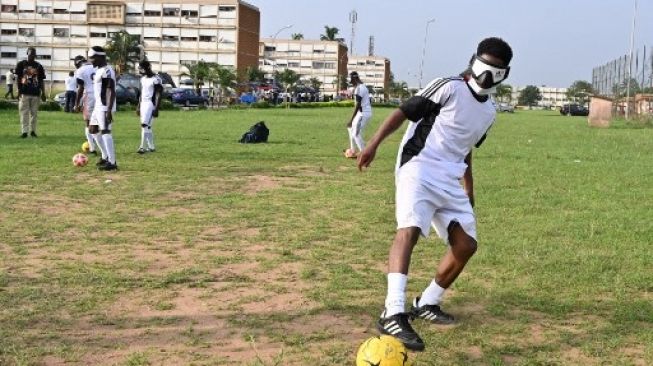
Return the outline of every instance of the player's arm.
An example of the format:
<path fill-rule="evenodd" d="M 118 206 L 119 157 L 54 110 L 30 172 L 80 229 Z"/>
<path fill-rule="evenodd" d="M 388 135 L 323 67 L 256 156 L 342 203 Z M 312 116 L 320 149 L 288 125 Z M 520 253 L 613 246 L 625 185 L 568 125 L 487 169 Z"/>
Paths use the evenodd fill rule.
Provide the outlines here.
<path fill-rule="evenodd" d="M 84 92 L 84 82 L 82 79 L 76 78 L 77 83 L 77 87 L 74 110 L 78 112 L 82 109 L 80 104 L 82 96 Z"/>
<path fill-rule="evenodd" d="M 22 94 L 21 95 L 22 86 L 23 72 L 23 68 L 22 61 L 17 64 L 17 65 L 15 69 L 17 86 L 17 99 L 20 99 Z"/>
<path fill-rule="evenodd" d="M 106 92 L 102 93 L 107 97 L 107 104 L 106 119 L 108 123 L 112 123 L 112 112 L 116 97 L 115 88 L 115 82 L 112 77 L 102 78 L 102 89 Z"/>
<path fill-rule="evenodd" d="M 38 77 L 41 94 L 41 99 L 44 103 L 46 100 L 46 95 L 44 81 L 46 78 L 45 72 L 42 66 L 39 66 L 38 71 Z"/>
<path fill-rule="evenodd" d="M 163 91 L 163 86 L 160 84 L 155 84 L 154 87 L 155 109 L 154 107 L 153 115 L 154 117 L 158 117 L 158 113 L 160 106 L 162 93 Z"/>
<path fill-rule="evenodd" d="M 401 109 L 397 109 L 389 115 L 361 153 L 358 158 L 358 167 L 361 172 L 363 168 L 369 167 L 374 158 L 378 147 L 384 139 L 390 135 L 400 127 L 406 119 L 406 116 Z"/>
<path fill-rule="evenodd" d="M 466 155 L 465 162 L 467 165 L 463 178 L 463 185 L 464 189 L 468 196 L 472 207 L 475 207 L 474 194 L 473 180 L 472 167 L 472 153 L 471 150 L 467 156 Z"/>

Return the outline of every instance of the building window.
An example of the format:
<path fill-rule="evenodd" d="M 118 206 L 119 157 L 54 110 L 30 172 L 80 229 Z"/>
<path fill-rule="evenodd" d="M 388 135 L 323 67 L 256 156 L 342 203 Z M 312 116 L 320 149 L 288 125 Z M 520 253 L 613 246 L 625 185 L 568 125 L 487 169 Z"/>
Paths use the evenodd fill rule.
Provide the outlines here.
<path fill-rule="evenodd" d="M 5 58 L 17 58 L 17 52 L 1 52 L 0 55 L 0 57 Z"/>
<path fill-rule="evenodd" d="M 162 40 L 165 41 L 179 41 L 179 37 L 178 36 L 168 35 L 162 35 Z"/>
<path fill-rule="evenodd" d="M 276 51 L 276 47 L 274 46 L 265 46 L 264 49 L 265 52 L 272 52 Z"/>
<path fill-rule="evenodd" d="M 41 14 L 51 14 L 52 12 L 52 8 L 48 6 L 36 6 L 36 13 Z"/>
<path fill-rule="evenodd" d="M 199 16 L 199 12 L 195 10 L 182 10 L 181 12 L 181 16 L 188 18 L 196 18 Z"/>
<path fill-rule="evenodd" d="M 160 41 L 161 39 L 161 37 L 151 36 L 147 36 L 143 37 L 144 40 L 149 41 Z"/>
<path fill-rule="evenodd" d="M 155 17 L 153 16 L 159 17 L 161 16 L 161 12 L 159 11 L 149 10 L 145 10 L 144 12 L 144 16 L 150 16 Z"/>
<path fill-rule="evenodd" d="M 324 53 L 324 51 L 322 50 L 313 50 L 313 53 L 320 54 Z"/>
<path fill-rule="evenodd" d="M 34 35 L 34 28 L 20 28 L 19 31 L 19 35 L 22 36 L 29 37 L 33 37 Z"/>
<path fill-rule="evenodd" d="M 36 55 L 36 59 L 41 60 L 51 60 L 51 55 Z"/>
<path fill-rule="evenodd" d="M 198 61 L 196 60 L 180 60 L 180 64 L 185 65 L 194 65 L 198 63 Z"/>
<path fill-rule="evenodd" d="M 2 29 L 0 33 L 2 35 L 15 35 L 19 32 L 15 29 Z"/>
<path fill-rule="evenodd" d="M 131 11 L 126 13 L 126 16 L 137 16 L 139 17 L 143 15 L 143 13 L 142 12 L 134 11 L 133 10 Z"/>
<path fill-rule="evenodd" d="M 298 62 L 288 62 L 288 67 L 297 68 L 301 67 L 300 66 L 300 63 Z"/>
<path fill-rule="evenodd" d="M 88 22 L 99 23 L 120 24 L 124 24 L 124 4 L 117 5 L 107 4 L 98 4 L 88 3 Z"/>
<path fill-rule="evenodd" d="M 327 69 L 335 69 L 336 64 L 333 62 L 327 62 L 324 64 L 324 68 Z"/>
<path fill-rule="evenodd" d="M 235 7 L 231 6 L 219 6 L 219 11 L 222 12 L 230 12 L 235 11 Z"/>
<path fill-rule="evenodd" d="M 195 42 L 197 41 L 197 37 L 181 37 L 181 41 L 190 42 Z"/>
<path fill-rule="evenodd" d="M 19 9 L 19 13 L 34 13 L 34 9 Z"/>
<path fill-rule="evenodd" d="M 56 37 L 69 37 L 70 32 L 69 28 L 54 28 L 53 31 L 53 36 Z"/>
<path fill-rule="evenodd" d="M 68 14 L 68 10 L 66 9 L 61 9 L 55 8 L 53 11 L 54 14 Z"/>
<path fill-rule="evenodd" d="M 91 38 L 106 38 L 106 33 L 95 32 L 91 32 L 90 35 Z"/>
<path fill-rule="evenodd" d="M 216 37 L 215 36 L 211 36 L 201 35 L 199 37 L 199 41 L 202 42 L 214 42 L 216 41 Z"/>
<path fill-rule="evenodd" d="M 163 11 L 163 16 L 173 16 L 178 17 L 180 14 L 180 9 L 178 8 L 165 8 L 164 6 Z"/>
<path fill-rule="evenodd" d="M 1 12 L 12 13 L 16 13 L 17 11 L 17 6 L 15 5 L 2 5 L 0 9 Z"/>

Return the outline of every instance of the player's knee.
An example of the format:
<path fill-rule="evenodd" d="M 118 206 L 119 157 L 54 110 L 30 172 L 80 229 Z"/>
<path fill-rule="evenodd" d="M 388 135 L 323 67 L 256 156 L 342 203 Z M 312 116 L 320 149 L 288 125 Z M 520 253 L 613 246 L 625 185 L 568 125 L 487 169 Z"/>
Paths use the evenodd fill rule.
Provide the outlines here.
<path fill-rule="evenodd" d="M 395 243 L 401 245 L 414 246 L 417 244 L 421 230 L 420 228 L 416 227 L 410 227 L 408 228 L 402 228 L 398 230 L 395 239 Z"/>
<path fill-rule="evenodd" d="M 103 129 L 102 131 L 101 129 L 101 134 L 103 135 L 110 134 L 111 132 L 111 130 L 107 129 Z"/>

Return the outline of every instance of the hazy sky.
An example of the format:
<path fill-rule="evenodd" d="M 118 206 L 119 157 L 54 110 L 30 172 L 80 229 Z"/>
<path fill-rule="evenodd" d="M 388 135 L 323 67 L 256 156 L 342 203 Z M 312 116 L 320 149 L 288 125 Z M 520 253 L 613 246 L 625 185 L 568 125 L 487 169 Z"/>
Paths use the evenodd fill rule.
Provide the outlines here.
<path fill-rule="evenodd" d="M 417 86 L 426 25 L 429 19 L 435 18 L 435 22 L 430 25 L 425 59 L 423 84 L 435 77 L 452 75 L 462 71 L 480 40 L 488 36 L 500 36 L 510 43 L 515 54 L 508 83 L 519 86 L 529 84 L 566 87 L 579 78 L 590 82 L 592 68 L 626 54 L 629 48 L 634 0 L 392 0 L 247 0 L 261 10 L 261 37 L 270 37 L 286 24 L 294 26 L 280 33 L 277 38 L 289 38 L 292 33 L 303 33 L 306 39 L 317 39 L 324 30 L 324 25 L 334 26 L 340 29 L 340 35 L 349 43 L 351 31 L 348 15 L 354 8 L 358 14 L 354 50 L 358 54 L 367 53 L 369 35 L 375 36 L 375 53 L 389 58 L 396 78 L 407 81 L 410 86 Z M 653 0 L 639 0 L 635 46 L 640 48 L 653 46 Z"/>

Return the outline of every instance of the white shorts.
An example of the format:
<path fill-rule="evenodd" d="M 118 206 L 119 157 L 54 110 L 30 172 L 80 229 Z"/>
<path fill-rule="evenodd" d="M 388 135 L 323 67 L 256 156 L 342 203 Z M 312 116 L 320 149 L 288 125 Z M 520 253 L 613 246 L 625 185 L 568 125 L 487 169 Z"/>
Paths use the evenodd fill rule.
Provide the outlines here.
<path fill-rule="evenodd" d="M 107 123 L 106 118 L 106 112 L 98 109 L 94 109 L 90 120 L 89 125 L 97 125 L 101 131 L 103 130 L 107 130 L 111 131 L 111 123 Z"/>
<path fill-rule="evenodd" d="M 371 119 L 372 115 L 369 113 L 361 113 L 359 110 L 355 116 L 352 122 L 352 135 L 357 135 L 361 134 L 370 119 Z"/>
<path fill-rule="evenodd" d="M 476 227 L 476 219 L 467 194 L 462 187 L 444 189 L 413 177 L 409 174 L 399 174 L 396 181 L 396 216 L 398 229 L 413 227 L 420 228 L 422 236 L 428 237 L 430 226 L 433 226 L 439 236 L 448 244 L 448 226 L 453 222 L 459 223 L 467 235 L 477 240 Z"/>
<path fill-rule="evenodd" d="M 154 118 L 152 115 L 155 108 L 153 103 L 151 102 L 141 102 L 140 109 L 140 113 L 141 125 L 145 124 L 146 125 L 151 127 Z"/>

